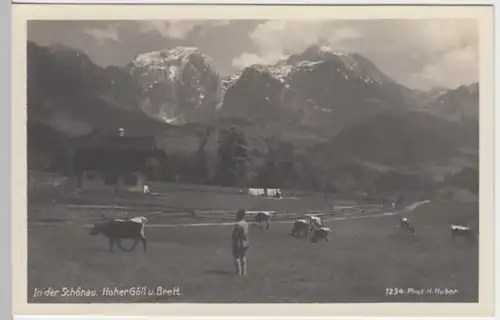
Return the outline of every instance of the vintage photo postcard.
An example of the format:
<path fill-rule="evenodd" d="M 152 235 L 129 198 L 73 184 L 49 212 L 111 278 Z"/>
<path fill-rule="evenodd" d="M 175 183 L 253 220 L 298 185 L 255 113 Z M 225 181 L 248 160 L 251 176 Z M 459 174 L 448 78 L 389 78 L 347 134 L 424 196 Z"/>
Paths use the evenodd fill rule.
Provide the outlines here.
<path fill-rule="evenodd" d="M 13 10 L 13 212 L 13 297 L 15 314 L 55 314 L 177 316 L 492 316 L 494 279 L 493 160 L 493 6 L 223 6 L 14 5 Z"/>

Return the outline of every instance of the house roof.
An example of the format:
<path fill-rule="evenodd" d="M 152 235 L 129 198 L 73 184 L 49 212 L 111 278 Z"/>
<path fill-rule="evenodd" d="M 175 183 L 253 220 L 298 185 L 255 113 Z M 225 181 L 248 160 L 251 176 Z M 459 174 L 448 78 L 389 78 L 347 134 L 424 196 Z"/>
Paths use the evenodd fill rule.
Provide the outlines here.
<path fill-rule="evenodd" d="M 147 166 L 147 160 L 150 158 L 160 159 L 166 156 L 164 151 L 156 149 L 155 141 L 153 137 L 102 136 L 94 135 L 76 143 L 76 150 L 74 160 L 74 168 L 76 172 L 87 170 L 94 170 L 111 172 L 144 171 Z"/>
<path fill-rule="evenodd" d="M 94 135 L 84 138 L 86 139 L 75 140 L 77 149 L 97 149 L 120 150 L 128 150 L 147 151 L 156 150 L 156 145 L 154 137 L 150 136 L 105 136 Z"/>
<path fill-rule="evenodd" d="M 140 150 L 116 150 L 93 148 L 88 148 L 86 149 L 81 149 L 76 152 L 74 160 L 74 168 L 76 172 L 87 170 L 92 170 L 110 172 L 121 172 L 142 171 L 146 170 L 148 163 L 148 159 L 155 158 L 159 160 L 166 155 L 163 150 L 144 151 Z"/>

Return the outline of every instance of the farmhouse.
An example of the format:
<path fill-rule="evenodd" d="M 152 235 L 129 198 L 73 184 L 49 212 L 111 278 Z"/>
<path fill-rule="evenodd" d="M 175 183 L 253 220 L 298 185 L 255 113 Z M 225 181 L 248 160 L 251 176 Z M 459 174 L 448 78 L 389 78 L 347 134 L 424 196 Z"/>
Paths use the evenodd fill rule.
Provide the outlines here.
<path fill-rule="evenodd" d="M 156 149 L 155 141 L 153 137 L 128 137 L 124 136 L 123 129 L 119 129 L 119 136 L 103 136 L 95 137 L 78 146 L 74 156 L 73 170 L 77 180 L 77 188 L 85 190 L 102 190 L 111 189 L 123 191 L 132 191 L 143 192 L 151 166 L 155 164 L 159 164 L 165 156 L 165 151 Z"/>

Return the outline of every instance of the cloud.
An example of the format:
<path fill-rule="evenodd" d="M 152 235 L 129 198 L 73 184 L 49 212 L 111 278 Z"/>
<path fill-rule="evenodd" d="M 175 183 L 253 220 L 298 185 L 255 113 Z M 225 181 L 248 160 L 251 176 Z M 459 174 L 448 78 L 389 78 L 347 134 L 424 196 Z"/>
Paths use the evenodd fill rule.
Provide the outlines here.
<path fill-rule="evenodd" d="M 273 63 L 288 56 L 292 53 L 297 53 L 303 51 L 308 47 L 315 44 L 332 44 L 339 45 L 345 42 L 363 37 L 362 31 L 354 27 L 338 27 L 334 21 L 295 21 L 271 20 L 260 24 L 253 30 L 249 36 L 258 49 L 258 53 L 243 53 L 239 56 L 233 59 L 233 65 L 237 67 L 243 67 L 251 62 L 265 64 Z"/>
<path fill-rule="evenodd" d="M 249 36 L 258 49 L 258 53 L 252 53 L 244 52 L 239 56 L 234 58 L 232 62 L 235 67 L 244 67 L 254 63 L 263 64 L 267 64 L 274 63 L 281 59 L 285 58 L 291 54 L 303 51 L 312 45 L 320 43 L 327 44 L 333 43 L 338 44 L 343 41 L 357 39 L 363 36 L 361 31 L 352 27 L 335 27 L 335 23 L 331 21 L 296 21 L 272 20 L 260 24 L 251 32 Z"/>
<path fill-rule="evenodd" d="M 90 36 L 95 39 L 98 43 L 99 44 L 103 44 L 111 40 L 112 41 L 117 42 L 119 41 L 118 32 L 118 24 L 112 24 L 103 28 L 91 27 L 93 28 L 85 28 L 83 29 L 83 33 Z"/>
<path fill-rule="evenodd" d="M 414 72 L 409 75 L 409 81 L 423 82 L 427 83 L 429 87 L 434 86 L 441 86 L 456 87 L 463 84 L 468 84 L 479 80 L 479 40 L 477 27 L 474 21 L 466 20 L 435 20 L 433 21 L 428 21 L 412 32 L 413 45 L 411 46 L 423 59 L 422 63 Z"/>
<path fill-rule="evenodd" d="M 361 38 L 363 37 L 363 33 L 359 30 L 354 28 L 350 28 L 349 27 L 340 29 L 334 31 L 332 35 L 328 40 L 328 42 L 332 43 L 337 41 L 350 40 Z"/>
<path fill-rule="evenodd" d="M 140 31 L 144 33 L 155 32 L 159 33 L 163 36 L 167 38 L 174 39 L 182 39 L 186 37 L 189 33 L 196 29 L 200 29 L 200 33 L 206 32 L 206 30 L 211 28 L 223 26 L 229 24 L 229 20 L 205 20 L 201 21 L 193 20 L 177 20 L 175 21 L 142 21 L 139 23 Z"/>
<path fill-rule="evenodd" d="M 31 21 L 28 25 L 29 38 L 41 44 L 62 43 L 86 51 L 96 63 L 104 65 L 124 65 L 139 53 L 184 45 L 197 46 L 204 52 L 213 57 L 226 76 L 252 64 L 273 64 L 295 53 L 300 53 L 313 44 L 329 45 L 336 50 L 359 53 L 375 63 L 378 68 L 396 81 L 411 88 L 426 89 L 433 86 L 453 87 L 478 81 L 479 65 L 478 49 L 479 43 L 477 26 L 475 20 L 380 19 L 376 20 L 217 20 L 173 20 L 168 21 L 136 20 Z"/>
<path fill-rule="evenodd" d="M 413 30 L 409 30 L 413 36 L 413 43 L 436 51 L 448 51 L 450 48 L 468 46 L 477 46 L 479 38 L 476 23 L 472 20 L 424 20 L 419 26 L 419 27 Z"/>
<path fill-rule="evenodd" d="M 201 27 L 199 35 L 203 35 L 207 33 L 208 31 L 219 27 L 223 27 L 227 26 L 232 22 L 228 20 L 212 20 L 204 23 Z"/>
<path fill-rule="evenodd" d="M 273 64 L 293 53 L 300 53 L 310 46 L 317 44 L 328 45 L 337 50 L 360 53 L 375 63 L 381 70 L 405 85 L 422 88 L 435 85 L 453 86 L 459 82 L 477 82 L 478 72 L 478 36 L 477 27 L 474 20 L 409 20 L 341 20 L 319 21 L 293 21 L 273 20 L 260 23 L 250 32 L 249 37 L 256 47 L 253 52 L 243 52 L 231 60 L 233 67 L 242 68 L 252 64 Z"/>
<path fill-rule="evenodd" d="M 262 55 L 251 53 L 244 53 L 232 59 L 232 65 L 239 68 L 243 68 L 250 65 L 259 64 L 267 65 L 275 63 L 280 60 L 284 59 L 288 57 L 288 55 L 282 54 L 275 52 L 269 52 L 269 53 Z"/>
<path fill-rule="evenodd" d="M 457 87 L 463 84 L 471 83 L 477 81 L 479 76 L 478 71 L 478 54 L 477 49 L 472 46 L 468 46 L 464 48 L 460 48 L 446 52 L 442 56 L 438 61 L 426 65 L 418 72 L 411 75 L 412 77 L 426 81 L 435 86 L 445 85 L 451 87 Z"/>

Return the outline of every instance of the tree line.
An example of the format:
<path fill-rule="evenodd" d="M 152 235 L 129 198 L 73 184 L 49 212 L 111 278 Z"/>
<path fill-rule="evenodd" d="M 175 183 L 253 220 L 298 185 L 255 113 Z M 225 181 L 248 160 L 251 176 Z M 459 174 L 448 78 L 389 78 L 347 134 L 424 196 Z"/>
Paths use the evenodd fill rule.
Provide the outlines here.
<path fill-rule="evenodd" d="M 167 151 L 167 157 L 160 161 L 153 159 L 147 162 L 149 180 L 197 184 L 240 187 L 277 188 L 292 190 L 308 190 L 322 192 L 335 193 L 339 191 L 389 194 L 403 191 L 416 192 L 444 186 L 423 179 L 415 174 L 402 173 L 397 171 L 377 172 L 357 163 L 327 164 L 306 154 L 297 152 L 292 143 L 287 143 L 271 138 L 265 140 L 266 148 L 258 158 L 252 154 L 244 131 L 236 125 L 216 131 L 212 126 L 198 131 L 198 147 L 195 152 Z M 71 174 L 70 169 L 71 156 L 63 143 L 59 148 L 52 143 L 51 148 L 44 150 L 35 148 L 34 143 L 28 148 L 28 167 L 33 170 L 57 172 L 67 175 Z M 445 180 L 445 184 L 468 189 L 477 194 L 478 186 L 478 171 L 470 168 L 466 168 Z M 207 143 L 217 132 L 217 146 L 215 152 L 207 151 Z"/>

